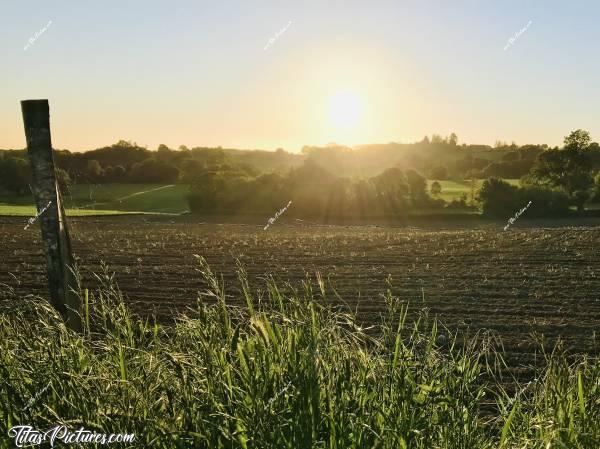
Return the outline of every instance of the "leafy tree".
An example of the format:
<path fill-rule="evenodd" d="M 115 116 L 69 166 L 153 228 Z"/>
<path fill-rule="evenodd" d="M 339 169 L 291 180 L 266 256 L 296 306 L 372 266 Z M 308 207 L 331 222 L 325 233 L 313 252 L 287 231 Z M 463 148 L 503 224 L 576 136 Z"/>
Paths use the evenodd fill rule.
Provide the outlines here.
<path fill-rule="evenodd" d="M 122 139 L 117 142 L 117 143 L 113 145 L 113 147 L 130 148 L 136 148 L 137 146 L 137 144 L 133 143 L 130 141 L 126 141 Z"/>
<path fill-rule="evenodd" d="M 598 203 L 600 202 L 600 173 L 597 173 L 594 179 L 594 188 L 592 200 L 593 202 Z"/>
<path fill-rule="evenodd" d="M 593 186 L 592 169 L 592 161 L 590 155 L 586 150 L 590 145 L 591 139 L 587 131 L 576 130 L 564 139 L 565 147 L 561 150 L 549 150 L 540 154 L 536 160 L 531 170 L 530 177 L 534 183 L 559 188 L 566 192 L 580 211 L 584 209 L 584 204 L 590 196 L 590 190 Z"/>
<path fill-rule="evenodd" d="M 485 180 L 479 192 L 479 200 L 482 205 L 484 215 L 499 218 L 507 219 L 512 217 L 531 201 L 531 205 L 527 209 L 527 216 L 532 217 L 557 216 L 564 216 L 569 214 L 569 198 L 564 192 L 536 186 L 531 186 L 517 187 L 497 178 L 492 178 Z"/>
<path fill-rule="evenodd" d="M 564 192 L 535 186 L 524 186 L 519 189 L 520 197 L 520 208 L 524 207 L 531 200 L 531 205 L 527 210 L 527 217 L 534 217 L 567 216 L 570 212 L 569 208 L 570 204 L 570 198 Z"/>
<path fill-rule="evenodd" d="M 381 173 L 381 174 L 371 178 L 370 181 L 374 187 L 377 198 L 384 210 L 391 212 L 398 212 L 407 208 L 410 190 L 405 176 L 401 169 L 397 168 L 390 168 Z"/>
<path fill-rule="evenodd" d="M 28 186 L 31 181 L 31 177 L 30 164 L 25 159 L 17 158 L 8 158 L 4 160 L 0 160 L 0 186 L 11 192 L 18 194 L 22 194 L 28 191 Z"/>
<path fill-rule="evenodd" d="M 442 192 L 442 188 L 439 182 L 438 181 L 434 181 L 432 184 L 430 189 L 431 195 L 437 196 L 441 194 Z"/>
<path fill-rule="evenodd" d="M 373 184 L 363 179 L 361 179 L 354 183 L 352 189 L 352 196 L 353 200 L 352 211 L 355 217 L 364 218 L 373 213 L 374 207 L 377 204 L 375 198 L 375 192 L 373 186 Z"/>
<path fill-rule="evenodd" d="M 445 143 L 445 141 L 442 136 L 437 134 L 433 134 L 431 139 L 431 143 L 434 144 L 441 144 Z"/>
<path fill-rule="evenodd" d="M 516 161 L 520 159 L 520 155 L 519 152 L 515 151 L 512 151 L 507 153 L 502 156 L 502 161 L 505 162 L 511 162 Z"/>
<path fill-rule="evenodd" d="M 63 170 L 64 169 L 57 168 L 56 171 L 56 176 L 59 187 L 61 192 L 65 193 L 69 192 L 70 187 L 72 183 L 70 176 L 67 171 Z"/>
<path fill-rule="evenodd" d="M 519 159 L 515 160 L 496 162 L 490 164 L 480 172 L 478 177 L 483 178 L 495 177 L 502 178 L 519 178 L 528 174 L 534 164 L 534 160 Z M 512 155 L 517 153 L 507 153 Z"/>
<path fill-rule="evenodd" d="M 589 132 L 581 129 L 572 132 L 564 138 L 565 149 L 573 149 L 582 150 L 586 149 L 590 146 L 591 142 L 591 137 Z"/>
<path fill-rule="evenodd" d="M 189 204 L 192 211 L 212 212 L 216 210 L 221 206 L 221 208 L 226 207 L 222 197 L 227 180 L 223 173 L 205 170 L 197 175 L 196 182 L 191 188 L 190 194 L 188 197 Z"/>
<path fill-rule="evenodd" d="M 457 135 L 453 132 L 454 133 L 451 133 L 448 139 L 448 143 L 452 146 L 457 146 L 458 140 L 458 139 Z"/>
<path fill-rule="evenodd" d="M 516 212 L 515 207 L 519 202 L 519 197 L 518 188 L 500 179 L 495 178 L 491 178 L 484 181 L 478 195 L 478 199 L 482 205 L 484 215 L 501 218 L 510 216 Z"/>
<path fill-rule="evenodd" d="M 455 198 L 446 205 L 447 210 L 448 209 L 466 209 L 471 207 L 467 205 L 467 195 L 468 194 L 464 193 L 457 199 Z"/>
<path fill-rule="evenodd" d="M 427 183 L 425 178 L 413 169 L 406 170 L 406 177 L 407 183 L 409 187 L 409 195 L 413 205 L 417 205 L 422 204 L 428 199 L 427 194 Z"/>
<path fill-rule="evenodd" d="M 113 167 L 113 178 L 115 182 L 125 182 L 125 179 L 127 175 L 126 169 L 121 165 L 116 165 L 118 166 Z"/>
<path fill-rule="evenodd" d="M 154 159 L 148 159 L 138 163 L 134 164 L 131 171 L 131 179 L 133 182 L 148 183 L 175 182 L 179 177 L 179 169 L 168 163 Z"/>
<path fill-rule="evenodd" d="M 208 166 L 212 167 L 231 162 L 230 156 L 224 152 L 221 148 L 202 148 L 196 147 L 191 150 L 193 158 L 200 161 L 205 162 Z"/>
<path fill-rule="evenodd" d="M 99 183 L 103 179 L 104 175 L 104 171 L 102 167 L 98 161 L 94 159 L 87 161 L 85 174 L 88 182 L 93 183 Z"/>
<path fill-rule="evenodd" d="M 435 179 L 444 180 L 448 179 L 448 171 L 446 167 L 438 165 L 432 168 L 429 173 L 430 179 Z"/>
<path fill-rule="evenodd" d="M 291 214 L 296 214 L 305 218 L 318 218 L 326 221 L 333 219 L 348 217 L 372 217 L 388 214 L 403 216 L 411 206 L 443 207 L 443 200 L 431 200 L 427 194 L 425 179 L 415 171 L 410 170 L 405 173 L 397 167 L 388 169 L 378 175 L 368 179 L 351 180 L 350 178 L 335 176 L 309 157 L 302 166 L 292 170 L 285 176 L 273 173 L 254 176 L 244 170 L 242 166 L 226 165 L 211 169 L 201 169 L 192 180 L 188 202 L 193 213 L 223 212 L 228 213 L 247 212 L 267 214 L 277 210 L 290 201 L 294 204 Z"/>
<path fill-rule="evenodd" d="M 181 177 L 182 181 L 188 183 L 192 183 L 197 175 L 201 173 L 201 171 L 207 168 L 206 163 L 195 159 L 187 159 L 182 163 L 181 168 Z"/>

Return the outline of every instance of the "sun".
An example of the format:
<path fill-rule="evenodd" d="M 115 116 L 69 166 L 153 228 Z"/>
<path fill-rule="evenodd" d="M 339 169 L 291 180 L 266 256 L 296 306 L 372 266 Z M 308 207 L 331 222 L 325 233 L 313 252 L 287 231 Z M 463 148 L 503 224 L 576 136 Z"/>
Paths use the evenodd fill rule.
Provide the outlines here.
<path fill-rule="evenodd" d="M 361 100 L 355 92 L 348 90 L 339 90 L 330 96 L 329 101 L 329 113 L 332 124 L 337 128 L 349 128 L 355 126 L 359 121 L 361 114 Z"/>

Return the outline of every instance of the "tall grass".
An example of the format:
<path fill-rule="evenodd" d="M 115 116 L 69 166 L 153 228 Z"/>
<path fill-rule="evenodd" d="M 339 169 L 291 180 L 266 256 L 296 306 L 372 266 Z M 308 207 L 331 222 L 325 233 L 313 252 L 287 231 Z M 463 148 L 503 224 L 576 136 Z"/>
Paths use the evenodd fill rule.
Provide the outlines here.
<path fill-rule="evenodd" d="M 209 288 L 200 296 L 196 308 L 167 326 L 131 315 L 110 275 L 101 274 L 102 286 L 93 292 L 81 289 L 85 327 L 83 335 L 69 331 L 54 310 L 44 301 L 28 299 L 4 306 L 0 318 L 0 405 L 1 447 L 12 447 L 6 429 L 26 423 L 42 430 L 60 424 L 107 433 L 135 433 L 135 447 L 180 448 L 471 448 L 570 448 L 593 449 L 600 447 L 600 365 L 597 359 L 582 358 L 570 364 L 560 351 L 547 354 L 547 365 L 535 380 L 511 395 L 493 380 L 500 359 L 487 338 L 474 338 L 459 346 L 453 338 L 438 336 L 438 325 L 425 315 L 410 324 L 401 303 L 387 292 L 388 310 L 377 329 L 363 329 L 352 313 L 330 305 L 326 284 L 318 277 L 316 285 L 307 281 L 298 289 L 282 289 L 271 279 L 262 290 L 252 288 L 243 269 L 239 267 L 239 285 L 246 302 L 245 308 L 227 305 L 224 286 L 201 257 L 198 268 Z"/>

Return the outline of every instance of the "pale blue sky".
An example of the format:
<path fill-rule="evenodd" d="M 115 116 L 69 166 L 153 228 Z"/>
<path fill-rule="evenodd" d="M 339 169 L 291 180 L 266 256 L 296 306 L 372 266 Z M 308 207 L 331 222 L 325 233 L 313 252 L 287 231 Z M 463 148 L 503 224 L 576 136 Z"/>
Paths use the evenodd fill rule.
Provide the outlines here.
<path fill-rule="evenodd" d="M 420 140 L 424 134 L 457 132 L 460 142 L 493 144 L 495 140 L 556 145 L 573 129 L 584 128 L 600 141 L 600 63 L 597 57 L 600 39 L 600 3 L 592 1 L 331 1 L 275 2 L 227 1 L 219 2 L 165 1 L 3 1 L 0 5 L 0 53 L 2 60 L 0 99 L 0 148 L 21 148 L 25 146 L 19 100 L 48 97 L 51 105 L 54 147 L 84 151 L 125 139 L 154 148 L 159 144 L 227 147 L 299 150 L 301 146 L 334 141 L 351 144 Z M 360 118 L 348 130 L 334 127 L 327 100 L 340 89 L 352 92 L 360 107 Z M 51 26 L 25 51 L 26 42 L 51 21 Z M 505 51 L 506 43 L 531 20 L 529 28 Z M 290 25 L 266 51 L 265 44 L 292 21 Z"/>

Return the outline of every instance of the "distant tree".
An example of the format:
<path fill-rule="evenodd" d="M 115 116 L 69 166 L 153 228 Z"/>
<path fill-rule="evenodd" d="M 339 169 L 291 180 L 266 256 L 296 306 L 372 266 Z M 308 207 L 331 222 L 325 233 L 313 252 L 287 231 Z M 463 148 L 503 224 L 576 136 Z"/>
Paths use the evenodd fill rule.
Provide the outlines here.
<path fill-rule="evenodd" d="M 442 192 L 442 188 L 439 182 L 438 181 L 434 181 L 431 185 L 430 189 L 431 195 L 436 196 L 440 195 Z"/>
<path fill-rule="evenodd" d="M 195 159 L 187 159 L 182 163 L 181 168 L 181 178 L 183 182 L 188 183 L 193 182 L 195 178 L 203 169 L 207 168 L 206 163 Z"/>
<path fill-rule="evenodd" d="M 208 167 L 217 167 L 226 163 L 231 162 L 231 157 L 227 154 L 220 148 L 192 148 L 192 157 L 197 160 L 205 162 Z"/>
<path fill-rule="evenodd" d="M 469 152 L 465 157 L 454 162 L 454 172 L 459 176 L 467 178 L 471 177 L 473 170 L 482 170 L 490 164 L 490 160 L 474 157 Z"/>
<path fill-rule="evenodd" d="M 526 213 L 528 217 L 565 216 L 569 215 L 569 198 L 564 192 L 536 186 L 530 186 L 518 187 L 511 185 L 505 181 L 494 178 L 485 180 L 479 192 L 479 199 L 482 205 L 484 215 L 500 218 L 507 220 L 512 217 L 520 210 L 530 203 Z"/>
<path fill-rule="evenodd" d="M 501 161 L 508 162 L 515 161 L 520 159 L 520 154 L 518 153 L 520 152 L 512 151 L 503 155 L 501 159 L 503 160 Z"/>
<path fill-rule="evenodd" d="M 129 148 L 135 148 L 138 146 L 130 141 L 120 140 L 115 144 L 113 145 L 114 147 Z"/>
<path fill-rule="evenodd" d="M 521 160 L 528 160 L 533 162 L 538 156 L 548 149 L 548 145 L 525 145 L 517 149 Z"/>
<path fill-rule="evenodd" d="M 56 176 L 59 187 L 62 193 L 66 193 L 69 192 L 72 182 L 70 176 L 67 171 L 64 170 L 59 168 L 56 168 Z"/>
<path fill-rule="evenodd" d="M 478 178 L 490 178 L 488 177 L 507 178 L 512 179 L 521 177 L 528 174 L 534 162 L 533 160 L 519 159 L 511 161 L 494 162 L 490 164 L 482 170 Z M 516 154 L 512 152 L 508 154 Z"/>
<path fill-rule="evenodd" d="M 369 179 L 374 188 L 376 195 L 378 201 L 384 211 L 397 213 L 407 209 L 410 190 L 405 176 L 401 169 L 397 168 L 391 168 L 374 177 Z"/>
<path fill-rule="evenodd" d="M 133 165 L 130 176 L 133 182 L 146 183 L 174 182 L 178 180 L 179 176 L 179 169 L 169 164 L 159 160 L 153 159 L 148 159 Z"/>
<path fill-rule="evenodd" d="M 444 166 L 435 166 L 430 170 L 429 174 L 429 178 L 431 179 L 444 180 L 448 179 L 448 171 L 446 167 Z"/>
<path fill-rule="evenodd" d="M 446 206 L 446 208 L 451 209 L 466 209 L 470 207 L 467 204 L 467 195 L 468 194 L 464 193 L 457 199 L 455 198 L 450 201 Z"/>
<path fill-rule="evenodd" d="M 104 171 L 102 167 L 98 161 L 94 159 L 87 161 L 86 165 L 85 174 L 88 182 L 93 183 L 99 183 L 104 176 Z"/>
<path fill-rule="evenodd" d="M 448 143 L 452 146 L 456 146 L 458 142 L 458 138 L 457 135 L 453 132 L 454 133 L 451 133 L 448 139 Z"/>
<path fill-rule="evenodd" d="M 431 143 L 434 144 L 440 144 L 445 143 L 445 141 L 442 136 L 437 134 L 433 134 L 431 139 Z"/>
<path fill-rule="evenodd" d="M 508 217 L 515 213 L 515 207 L 519 202 L 519 197 L 518 188 L 500 179 L 495 178 L 491 178 L 484 181 L 479 191 L 478 200 L 481 202 L 484 215 L 495 217 Z"/>
<path fill-rule="evenodd" d="M 114 167 L 113 168 L 113 182 L 122 182 L 120 183 L 126 182 L 126 179 L 127 173 L 125 169 L 122 165 L 118 165 Z"/>
<path fill-rule="evenodd" d="M 353 213 L 355 217 L 364 218 L 374 211 L 373 205 L 375 204 L 375 193 L 373 189 L 373 185 L 364 179 L 359 179 L 353 186 L 352 196 L 353 198 Z"/>
<path fill-rule="evenodd" d="M 600 203 L 600 173 L 597 173 L 594 179 L 594 188 L 592 198 L 592 202 L 599 203 Z"/>
<path fill-rule="evenodd" d="M 529 201 L 533 202 L 527 210 L 527 215 L 531 217 L 558 216 L 568 216 L 570 213 L 570 198 L 564 192 L 535 186 L 524 186 L 519 189 L 520 197 L 520 202 L 519 209 L 526 205 Z"/>
<path fill-rule="evenodd" d="M 178 148 L 179 151 L 185 152 L 189 152 L 190 150 L 187 146 L 182 144 Z"/>
<path fill-rule="evenodd" d="M 572 132 L 564 138 L 565 149 L 569 149 L 584 150 L 588 148 L 591 143 L 591 137 L 589 132 L 581 129 Z"/>
<path fill-rule="evenodd" d="M 413 169 L 406 170 L 406 177 L 407 183 L 409 187 L 409 195 L 413 205 L 421 204 L 428 199 L 426 188 L 427 190 L 427 183 L 425 178 Z"/>
<path fill-rule="evenodd" d="M 157 152 L 155 157 L 156 159 L 165 163 L 170 163 L 175 157 L 179 156 L 177 153 L 172 150 L 167 146 L 163 144 L 160 144 L 157 149 Z"/>
<path fill-rule="evenodd" d="M 28 185 L 31 181 L 30 165 L 25 159 L 17 158 L 8 158 L 0 161 L 0 186 L 9 191 L 18 194 L 22 194 L 28 191 Z"/>
<path fill-rule="evenodd" d="M 565 138 L 565 147 L 561 150 L 547 150 L 540 154 L 536 160 L 530 172 L 530 178 L 539 185 L 546 185 L 561 189 L 567 193 L 579 211 L 583 210 L 585 203 L 590 196 L 593 185 L 592 169 L 593 169 L 591 157 L 587 149 L 590 145 L 591 139 L 588 132 L 578 129 Z"/>
<path fill-rule="evenodd" d="M 222 209 L 227 207 L 222 198 L 225 191 L 227 180 L 223 173 L 215 171 L 204 170 L 195 177 L 195 182 L 191 187 L 190 194 L 187 198 L 192 212 L 212 212 L 220 208 Z"/>
<path fill-rule="evenodd" d="M 103 181 L 109 183 L 124 183 L 128 181 L 126 171 L 124 167 L 120 165 L 114 166 L 116 167 L 109 166 L 104 169 Z"/>

